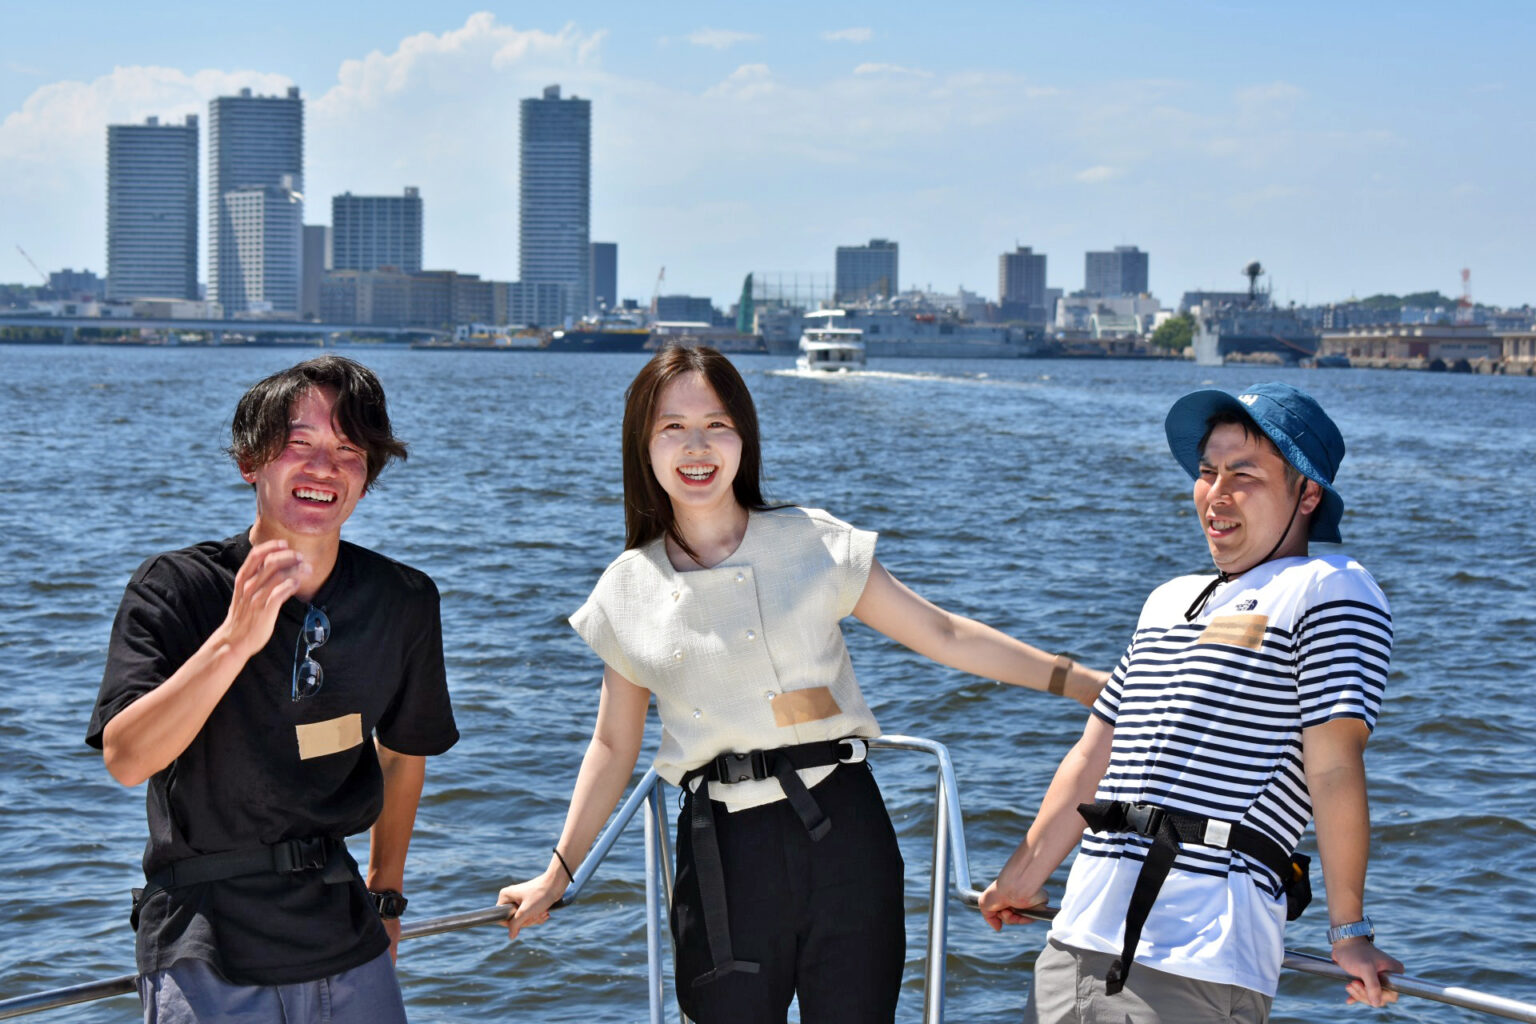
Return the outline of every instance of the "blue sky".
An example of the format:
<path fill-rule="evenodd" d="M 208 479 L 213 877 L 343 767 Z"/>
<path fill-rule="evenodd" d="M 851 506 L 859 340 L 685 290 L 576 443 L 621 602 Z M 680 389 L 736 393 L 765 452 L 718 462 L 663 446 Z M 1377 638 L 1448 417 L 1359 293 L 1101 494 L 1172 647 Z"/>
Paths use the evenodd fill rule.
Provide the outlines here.
<path fill-rule="evenodd" d="M 647 300 L 663 265 L 666 291 L 733 300 L 746 271 L 831 272 L 834 247 L 886 236 L 901 243 L 901 282 L 996 295 L 998 254 L 1020 243 L 1048 254 L 1051 287 L 1081 288 L 1084 251 L 1134 243 L 1150 253 L 1151 289 L 1168 304 L 1189 288 L 1242 288 L 1245 262 L 1262 260 L 1278 299 L 1313 303 L 1384 291 L 1459 290 L 1461 268 L 1471 268 L 1474 299 L 1503 305 L 1536 302 L 1530 167 L 1536 146 L 1536 91 L 1529 48 L 1536 35 L 1536 6 L 1518 2 L 1422 3 L 1013 2 L 1009 3 L 554 3 L 436 5 L 275 0 L 265 4 L 6 4 L 0 40 L 0 281 L 34 281 L 17 244 L 45 268 L 105 270 L 105 125 L 206 113 L 208 99 L 246 86 L 270 94 L 296 83 L 306 98 L 306 221 L 326 223 L 334 193 L 383 194 L 418 185 L 425 204 L 425 263 L 502 280 L 517 279 L 517 100 L 554 83 L 594 102 L 593 239 L 619 242 L 621 295 Z"/>

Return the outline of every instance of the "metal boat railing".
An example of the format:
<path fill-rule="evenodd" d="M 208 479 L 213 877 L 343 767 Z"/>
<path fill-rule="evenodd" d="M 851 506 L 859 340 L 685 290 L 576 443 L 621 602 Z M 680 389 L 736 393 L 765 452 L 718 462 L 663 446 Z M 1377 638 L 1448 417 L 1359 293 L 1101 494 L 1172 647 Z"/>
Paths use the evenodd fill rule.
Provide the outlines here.
<path fill-rule="evenodd" d="M 944 1014 L 945 961 L 951 872 L 954 897 L 967 907 L 978 907 L 981 891 L 973 888 L 954 769 L 946 747 L 933 740 L 888 734 L 868 742 L 870 747 L 914 751 L 932 755 L 936 763 L 933 845 L 922 1020 L 926 1024 L 941 1024 Z M 638 813 L 644 812 L 649 1021 L 663 1024 L 665 999 L 663 980 L 663 901 L 671 908 L 673 875 L 665 803 L 666 785 L 652 768 L 642 777 L 597 840 L 556 907 L 572 905 Z M 1384 975 L 1385 984 L 1398 992 L 1501 1017 L 1536 1024 L 1536 1005 L 1405 975 Z M 0 1020 L 134 992 L 136 977 L 131 975 L 0 1000 Z M 506 921 L 511 908 L 500 906 L 402 924 L 402 940 Z M 1327 958 L 1286 949 L 1285 968 L 1341 981 L 1350 976 Z M 1037 921 L 1049 921 L 1056 908 L 1039 907 L 1023 913 Z"/>

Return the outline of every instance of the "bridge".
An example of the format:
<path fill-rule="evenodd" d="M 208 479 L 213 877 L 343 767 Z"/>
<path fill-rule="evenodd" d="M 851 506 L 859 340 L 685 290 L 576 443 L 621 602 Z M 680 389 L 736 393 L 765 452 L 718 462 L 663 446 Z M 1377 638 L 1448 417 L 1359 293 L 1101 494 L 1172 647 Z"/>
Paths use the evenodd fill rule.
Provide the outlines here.
<path fill-rule="evenodd" d="M 358 324 L 321 323 L 302 321 L 204 319 L 190 319 L 122 316 L 108 317 L 56 316 L 32 313 L 0 313 L 0 328 L 15 327 L 60 329 L 64 344 L 80 343 L 76 332 L 83 329 L 132 332 L 147 329 L 165 332 L 169 334 L 194 333 L 206 334 L 210 345 L 226 344 L 225 335 L 239 335 L 267 341 L 295 339 L 310 340 L 322 345 L 329 336 L 355 334 L 371 337 L 393 337 L 399 339 L 423 337 L 451 338 L 451 330 L 419 327 L 393 327 Z"/>

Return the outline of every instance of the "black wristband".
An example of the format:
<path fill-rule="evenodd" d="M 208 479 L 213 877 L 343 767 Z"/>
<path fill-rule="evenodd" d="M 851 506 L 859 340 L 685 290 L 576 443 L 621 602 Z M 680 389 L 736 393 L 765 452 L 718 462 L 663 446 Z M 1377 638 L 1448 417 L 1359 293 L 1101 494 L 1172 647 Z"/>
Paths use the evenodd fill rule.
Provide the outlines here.
<path fill-rule="evenodd" d="M 559 850 L 557 846 L 551 848 L 559 862 L 567 875 L 572 885 L 575 882 L 574 875 L 565 859 Z"/>

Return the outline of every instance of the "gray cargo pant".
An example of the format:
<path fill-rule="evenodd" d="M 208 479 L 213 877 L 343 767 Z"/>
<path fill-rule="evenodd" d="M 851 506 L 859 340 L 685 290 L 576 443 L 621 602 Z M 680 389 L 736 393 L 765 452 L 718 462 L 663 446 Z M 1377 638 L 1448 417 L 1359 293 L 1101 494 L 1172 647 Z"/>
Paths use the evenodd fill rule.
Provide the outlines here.
<path fill-rule="evenodd" d="M 274 1024 L 406 1024 L 403 1001 L 388 950 L 373 960 L 351 969 L 315 981 L 281 985 L 236 985 L 225 980 L 205 960 L 180 960 L 169 968 L 140 977 L 137 982 L 146 1024 Z"/>

